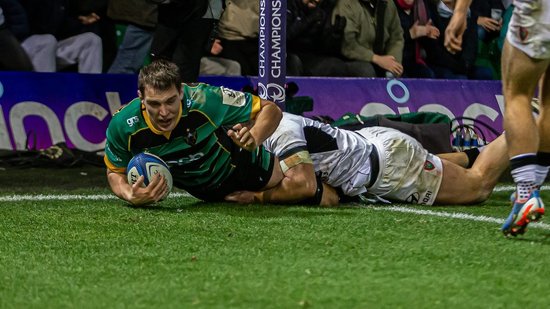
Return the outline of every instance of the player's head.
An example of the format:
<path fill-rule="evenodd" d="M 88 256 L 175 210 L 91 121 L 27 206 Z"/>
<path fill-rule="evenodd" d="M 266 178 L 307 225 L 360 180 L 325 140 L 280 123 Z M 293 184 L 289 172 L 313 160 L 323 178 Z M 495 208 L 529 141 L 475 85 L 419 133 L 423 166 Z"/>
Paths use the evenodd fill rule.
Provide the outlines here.
<path fill-rule="evenodd" d="M 141 69 L 138 78 L 138 94 L 145 108 L 153 126 L 160 131 L 170 131 L 174 129 L 177 124 L 179 114 L 181 106 L 181 101 L 183 94 L 181 86 L 182 82 L 178 67 L 172 62 L 165 60 L 157 60 Z"/>

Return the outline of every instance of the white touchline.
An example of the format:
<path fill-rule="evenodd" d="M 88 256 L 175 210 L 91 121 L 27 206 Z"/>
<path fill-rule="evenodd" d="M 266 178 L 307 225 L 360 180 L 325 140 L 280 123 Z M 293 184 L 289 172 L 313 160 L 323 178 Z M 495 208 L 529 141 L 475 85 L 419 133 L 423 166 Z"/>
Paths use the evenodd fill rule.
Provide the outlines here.
<path fill-rule="evenodd" d="M 99 194 L 95 195 L 79 194 L 59 194 L 61 195 L 49 194 L 50 195 L 42 194 L 34 195 L 28 194 L 23 195 L 16 195 L 0 196 L 0 202 L 7 202 L 30 201 L 36 201 L 59 200 L 114 200 L 118 199 L 115 195 L 111 194 Z M 172 192 L 167 198 L 189 197 L 193 197 L 189 193 L 183 192 Z"/>
<path fill-rule="evenodd" d="M 382 206 L 378 207 L 371 207 L 371 209 L 377 210 L 398 212 L 441 217 L 493 223 L 502 224 L 504 223 L 504 219 L 485 216 L 480 216 L 462 213 L 426 210 L 411 207 L 397 206 Z M 95 195 L 77 194 L 62 194 L 58 195 L 52 194 L 48 195 L 42 194 L 35 195 L 29 194 L 19 195 L 0 196 L 0 202 L 36 201 L 59 200 L 116 200 L 118 198 L 112 194 L 99 194 Z M 528 225 L 530 227 L 550 230 L 550 224 L 539 222 L 535 222 Z M 192 197 L 189 193 L 183 192 L 172 192 L 168 197 L 169 199 L 183 197 Z M 511 185 L 502 185 L 495 187 L 494 191 L 513 191 L 515 187 Z M 543 186 L 542 189 L 546 190 L 550 188 L 550 186 Z"/>
<path fill-rule="evenodd" d="M 495 192 L 510 191 L 511 194 L 515 189 L 515 186 L 511 185 L 498 185 L 492 190 Z M 541 190 L 546 190 L 550 189 L 550 186 L 545 185 L 541 187 Z"/>
<path fill-rule="evenodd" d="M 473 221 L 488 222 L 492 223 L 503 224 L 505 220 L 497 218 L 479 215 L 474 215 L 462 213 L 450 212 L 443 212 L 413 208 L 406 207 L 400 206 L 382 206 L 380 207 L 373 207 L 370 209 L 385 211 L 390 211 L 406 213 L 410 213 L 448 218 L 469 220 Z M 545 223 L 539 222 L 534 222 L 529 224 L 529 228 L 535 227 L 547 230 L 550 230 L 550 225 Z"/>

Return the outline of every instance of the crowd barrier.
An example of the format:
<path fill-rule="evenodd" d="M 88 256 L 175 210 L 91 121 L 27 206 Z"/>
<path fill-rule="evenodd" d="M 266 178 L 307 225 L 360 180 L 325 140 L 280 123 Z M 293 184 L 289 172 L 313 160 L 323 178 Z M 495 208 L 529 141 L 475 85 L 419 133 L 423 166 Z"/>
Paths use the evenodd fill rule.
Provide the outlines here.
<path fill-rule="evenodd" d="M 17 150 L 46 148 L 60 142 L 65 142 L 69 147 L 89 151 L 104 149 L 105 131 L 113 113 L 124 104 L 137 96 L 137 75 L 57 73 L 0 72 L 0 148 Z M 299 86 L 298 96 L 310 96 L 314 102 L 313 110 L 303 113 L 307 116 L 324 115 L 336 119 L 348 112 L 357 113 L 367 116 L 377 114 L 400 114 L 419 111 L 432 111 L 447 114 L 450 118 L 463 117 L 474 119 L 462 121 L 473 123 L 480 121 L 500 132 L 502 128 L 503 101 L 500 81 L 436 80 L 405 79 L 341 78 L 318 78 L 290 77 L 286 80 L 295 82 Z M 256 84 L 257 78 L 237 77 L 201 77 L 201 81 L 236 89 Z"/>

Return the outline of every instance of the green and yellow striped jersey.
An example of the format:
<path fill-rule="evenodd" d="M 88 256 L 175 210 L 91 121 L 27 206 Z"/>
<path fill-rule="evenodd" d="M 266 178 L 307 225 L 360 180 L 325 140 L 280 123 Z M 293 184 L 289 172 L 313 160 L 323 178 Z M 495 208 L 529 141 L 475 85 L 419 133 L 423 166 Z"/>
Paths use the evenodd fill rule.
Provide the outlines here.
<path fill-rule="evenodd" d="M 180 109 L 180 117 L 174 130 L 167 132 L 160 132 L 153 127 L 144 106 L 138 97 L 115 113 L 108 127 L 104 161 L 109 170 L 121 173 L 125 172 L 127 164 L 134 155 L 141 152 L 150 152 L 162 158 L 170 167 L 175 185 L 184 189 L 213 186 L 227 179 L 236 166 L 236 158 L 242 150 L 226 135 L 226 128 L 238 123 L 246 122 L 253 118 L 260 109 L 260 98 L 251 94 L 201 83 L 192 85 L 183 84 L 184 95 Z M 252 153 L 252 159 L 261 159 L 266 151 L 261 147 Z"/>

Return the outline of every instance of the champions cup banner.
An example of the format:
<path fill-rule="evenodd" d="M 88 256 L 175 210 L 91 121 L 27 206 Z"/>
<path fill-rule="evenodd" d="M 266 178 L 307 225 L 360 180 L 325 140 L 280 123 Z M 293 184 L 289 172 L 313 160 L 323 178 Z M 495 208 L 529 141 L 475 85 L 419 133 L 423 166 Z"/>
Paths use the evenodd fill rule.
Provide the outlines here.
<path fill-rule="evenodd" d="M 282 107 L 285 101 L 285 88 L 284 90 L 286 71 L 286 0 L 260 0 L 259 31 L 259 42 L 258 55 L 259 59 L 257 87 L 258 85 L 258 95 L 262 98 L 272 101 Z"/>
<path fill-rule="evenodd" d="M 23 150 L 29 148 L 43 149 L 60 142 L 66 142 L 69 147 L 89 151 L 95 151 L 103 149 L 105 142 L 105 132 L 112 115 L 121 106 L 137 96 L 137 75 L 56 73 L 0 72 L 0 149 L 12 149 Z M 501 83 L 497 81 L 395 79 L 351 78 L 307 78 L 289 77 L 288 81 L 294 81 L 299 87 L 298 96 L 311 96 L 315 102 L 313 111 L 304 113 L 306 116 L 319 115 L 326 115 L 336 119 L 349 112 L 370 116 L 377 114 L 399 114 L 421 111 L 441 112 L 452 118 L 464 116 L 482 121 L 498 131 L 502 131 L 503 99 L 501 95 Z M 201 81 L 238 90 L 247 85 L 255 85 L 257 78 L 235 77 L 202 77 Z M 494 138 L 491 133 L 487 132 L 488 137 Z"/>

